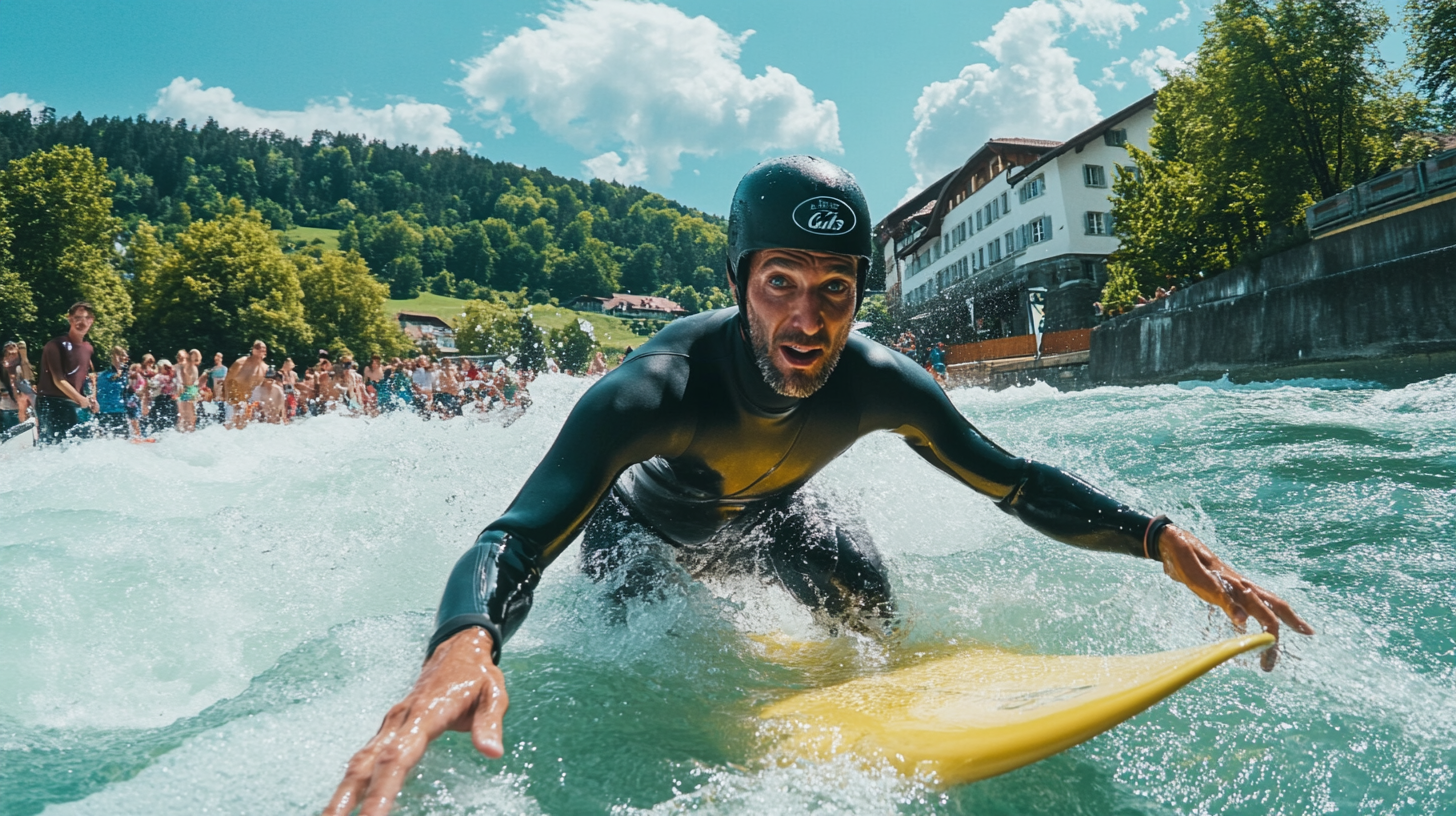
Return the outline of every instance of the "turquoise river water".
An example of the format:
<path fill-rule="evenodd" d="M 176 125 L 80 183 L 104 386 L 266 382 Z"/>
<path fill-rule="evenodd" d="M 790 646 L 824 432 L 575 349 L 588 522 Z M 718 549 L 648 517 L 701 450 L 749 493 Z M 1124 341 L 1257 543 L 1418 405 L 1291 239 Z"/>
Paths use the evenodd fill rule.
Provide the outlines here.
<path fill-rule="evenodd" d="M 952 399 L 971 420 L 1012 451 L 1070 468 L 1130 503 L 1169 514 L 1204 537 L 1225 558 L 1292 602 L 1320 634 L 1286 638 L 1283 661 L 1271 675 L 1241 657 L 1115 730 L 1040 763 L 988 781 L 946 790 L 854 762 L 784 765 L 765 760 L 773 739 L 754 714 L 764 704 L 833 674 L 766 661 L 746 633 L 779 629 L 813 638 L 813 623 L 773 587 L 683 583 L 665 602 L 629 608 L 626 624 L 603 620 L 603 589 L 578 575 L 574 547 L 545 575 L 532 616 L 505 651 L 511 699 L 505 760 L 485 761 L 462 735 L 448 735 L 432 748 L 399 801 L 398 814 L 1429 814 L 1456 813 L 1456 375 L 1393 390 L 1334 380 L 1247 386 L 1206 383 L 1063 394 L 1043 386 L 1000 392 L 957 390 Z M 307 814 L 321 809 L 351 755 L 413 680 L 445 574 L 475 533 L 506 506 L 587 383 L 549 376 L 534 386 L 535 407 L 518 421 L 319 418 L 295 427 L 216 428 L 142 447 L 113 441 L 4 455 L 0 469 L 0 814 Z M 905 617 L 901 651 L 957 640 L 1064 655 L 1132 653 L 1197 645 L 1233 635 L 1230 625 L 1145 561 L 1079 551 L 1041 538 L 926 465 L 893 436 L 866 438 L 815 481 L 819 492 L 858 507 L 888 560 Z M 869 672 L 891 655 L 851 643 L 836 652 L 849 671 Z"/>

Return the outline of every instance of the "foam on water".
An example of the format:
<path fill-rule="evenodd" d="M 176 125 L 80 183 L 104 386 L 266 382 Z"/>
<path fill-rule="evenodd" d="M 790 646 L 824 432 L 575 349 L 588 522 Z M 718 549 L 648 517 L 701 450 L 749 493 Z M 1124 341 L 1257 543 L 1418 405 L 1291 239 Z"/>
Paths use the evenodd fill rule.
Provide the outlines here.
<path fill-rule="evenodd" d="M 1280 669 L 1264 675 L 1249 658 L 1221 668 L 1125 726 L 1025 770 L 948 792 L 850 761 L 781 767 L 768 760 L 773 740 L 754 712 L 778 696 L 895 660 L 880 649 L 830 642 L 830 666 L 775 664 L 744 633 L 778 630 L 825 637 L 782 593 L 751 581 L 675 582 L 660 603 L 629 606 L 625 625 L 605 620 L 602 589 L 577 574 L 572 550 L 546 573 L 533 615 L 508 647 L 504 663 L 512 695 L 505 760 L 486 762 L 461 734 L 441 739 L 405 790 L 398 812 L 413 814 L 520 813 L 1445 813 L 1456 799 L 1456 583 L 1456 376 L 1394 390 L 1326 380 L 1257 386 L 1203 383 L 1063 394 L 1046 387 L 952 393 L 956 407 L 1007 449 L 1072 469 L 1131 503 L 1172 514 L 1246 572 L 1287 598 L 1321 631 L 1315 639 L 1286 638 Z M 506 506 L 587 384 L 550 376 L 533 386 L 534 408 L 516 422 L 316 419 L 295 427 L 203 432 L 142 447 L 107 441 L 7 456 L 0 466 L 5 513 L 0 550 L 0 813 L 316 813 L 354 751 L 413 680 L 445 573 L 476 532 Z M 898 650 L 971 639 L 1048 653 L 1123 653 L 1189 646 L 1232 635 L 1231 626 L 1146 563 L 1076 550 L 1045 540 L 919 460 L 894 436 L 866 438 L 816 480 L 815 489 L 861 514 L 888 560 L 905 618 Z"/>

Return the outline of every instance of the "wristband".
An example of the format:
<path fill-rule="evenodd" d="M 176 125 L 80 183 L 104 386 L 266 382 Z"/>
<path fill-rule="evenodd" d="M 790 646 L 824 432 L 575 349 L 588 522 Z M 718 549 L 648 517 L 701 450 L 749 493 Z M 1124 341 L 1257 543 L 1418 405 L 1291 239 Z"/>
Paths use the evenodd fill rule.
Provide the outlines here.
<path fill-rule="evenodd" d="M 1143 546 L 1145 558 L 1162 561 L 1157 538 L 1164 528 L 1173 523 L 1166 515 L 1160 515 L 1150 521 L 1144 535 Z"/>

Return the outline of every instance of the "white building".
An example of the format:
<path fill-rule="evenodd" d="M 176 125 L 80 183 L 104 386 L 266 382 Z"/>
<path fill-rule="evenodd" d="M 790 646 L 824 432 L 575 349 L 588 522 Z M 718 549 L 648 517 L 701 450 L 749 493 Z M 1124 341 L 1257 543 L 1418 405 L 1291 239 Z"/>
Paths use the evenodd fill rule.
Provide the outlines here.
<path fill-rule="evenodd" d="M 883 247 L 888 300 L 938 339 L 965 342 L 1031 333 L 1028 307 L 1029 290 L 1046 289 L 1044 332 L 1088 328 L 1095 323 L 1093 305 L 1106 281 L 1106 256 L 1119 245 L 1112 233 L 1110 188 L 1118 173 L 1131 172 L 1132 163 L 1123 145 L 1130 142 L 1146 150 L 1156 96 L 1150 95 L 1063 143 L 1031 139 L 992 139 L 960 166 L 896 209 L 876 226 Z"/>

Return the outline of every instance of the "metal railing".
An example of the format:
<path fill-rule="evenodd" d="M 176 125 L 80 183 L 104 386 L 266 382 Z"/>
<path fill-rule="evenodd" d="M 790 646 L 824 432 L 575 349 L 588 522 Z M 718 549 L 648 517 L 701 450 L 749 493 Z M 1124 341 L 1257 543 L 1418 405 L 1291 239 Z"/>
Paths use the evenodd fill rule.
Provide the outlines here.
<path fill-rule="evenodd" d="M 1312 236 L 1317 237 L 1336 228 L 1424 199 L 1456 192 L 1456 150 L 1449 150 L 1432 156 L 1418 163 L 1388 173 L 1355 186 L 1306 208 L 1306 223 Z"/>

